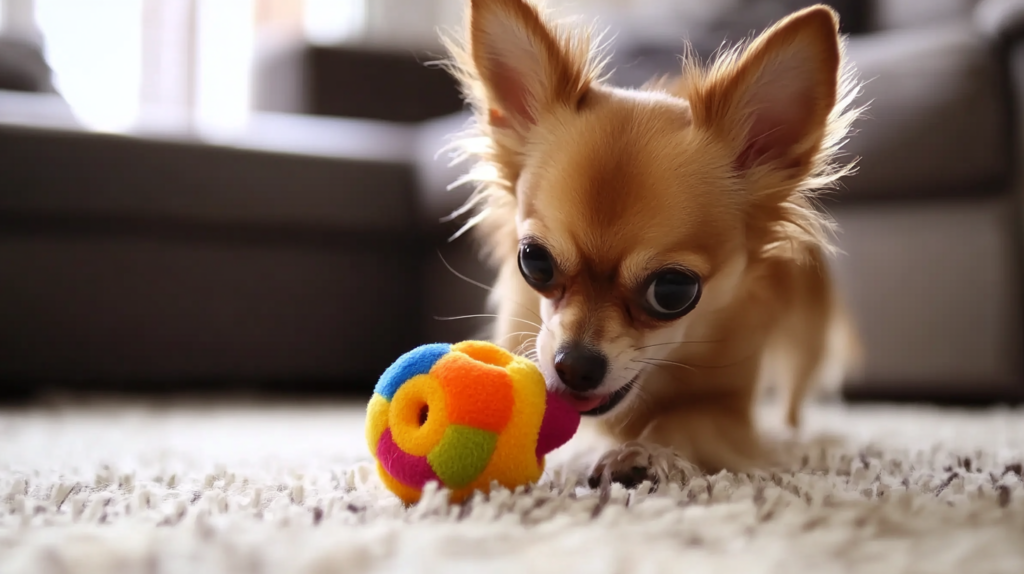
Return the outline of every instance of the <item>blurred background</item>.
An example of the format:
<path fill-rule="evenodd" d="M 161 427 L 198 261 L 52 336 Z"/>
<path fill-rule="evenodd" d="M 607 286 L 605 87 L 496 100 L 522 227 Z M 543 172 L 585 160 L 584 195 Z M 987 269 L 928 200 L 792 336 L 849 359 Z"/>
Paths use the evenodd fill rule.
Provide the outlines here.
<path fill-rule="evenodd" d="M 440 223 L 471 191 L 449 187 L 467 166 L 451 167 L 441 147 L 468 119 L 455 84 L 434 62 L 443 56 L 437 31 L 459 29 L 465 0 L 0 0 L 0 396 L 21 398 L 55 390 L 149 393 L 184 391 L 348 394 L 367 397 L 378 375 L 395 357 L 419 343 L 479 336 L 487 318 L 451 319 L 484 312 L 485 292 L 456 275 L 487 283 L 491 276 L 467 239 L 448 240 L 458 223 Z M 836 0 L 852 61 L 866 82 L 863 99 L 872 105 L 846 150 L 860 160 L 860 171 L 825 203 L 843 228 L 835 267 L 864 339 L 866 364 L 844 389 L 846 399 L 1013 403 L 1024 394 L 1024 290 L 1022 286 L 1021 103 L 1024 99 L 1024 0 Z M 597 22 L 612 31 L 613 82 L 630 87 L 677 69 L 684 38 L 706 57 L 723 43 L 741 40 L 808 2 L 793 0 L 548 0 L 555 13 Z"/>

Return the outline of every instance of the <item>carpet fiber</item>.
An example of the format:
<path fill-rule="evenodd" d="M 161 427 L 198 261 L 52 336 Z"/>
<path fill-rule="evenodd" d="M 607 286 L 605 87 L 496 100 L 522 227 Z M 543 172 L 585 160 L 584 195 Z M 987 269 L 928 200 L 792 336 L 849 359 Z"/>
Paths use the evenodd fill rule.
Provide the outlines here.
<path fill-rule="evenodd" d="M 807 430 L 788 470 L 753 477 L 722 474 L 628 491 L 619 487 L 589 489 L 576 471 L 591 455 L 586 434 L 555 454 L 542 484 L 525 492 L 500 492 L 451 508 L 437 495 L 408 510 L 381 487 L 367 461 L 361 407 L 163 405 L 147 407 L 107 404 L 0 411 L 0 571 L 6 574 L 94 572 L 193 574 L 212 572 L 249 572 L 270 574 L 402 572 L 584 572 L 588 573 L 702 572 L 928 572 L 1024 572 L 1024 410 L 995 410 L 975 413 L 905 408 L 815 406 L 807 414 Z"/>

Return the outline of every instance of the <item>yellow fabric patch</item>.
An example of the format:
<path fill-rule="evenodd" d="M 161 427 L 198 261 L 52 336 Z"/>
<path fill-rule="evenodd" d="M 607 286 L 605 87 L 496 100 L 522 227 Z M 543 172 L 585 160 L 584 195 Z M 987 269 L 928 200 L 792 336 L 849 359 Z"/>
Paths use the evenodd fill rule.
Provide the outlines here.
<path fill-rule="evenodd" d="M 487 342 L 479 341 L 465 341 L 452 346 L 451 350 L 463 353 L 475 360 L 504 369 L 513 361 L 514 356 L 502 347 Z"/>
<path fill-rule="evenodd" d="M 425 456 L 442 440 L 445 430 L 450 424 L 447 413 L 446 402 L 443 389 L 434 376 L 428 374 L 414 376 L 401 386 L 392 399 L 389 413 L 390 427 L 395 444 L 406 453 L 415 456 Z M 421 417 L 426 413 L 426 423 L 421 425 Z"/>
<path fill-rule="evenodd" d="M 388 416 L 390 405 L 384 397 L 375 393 L 371 398 L 367 407 L 366 430 L 367 444 L 371 454 L 376 458 L 377 452 L 377 446 L 383 433 L 388 428 Z"/>
<path fill-rule="evenodd" d="M 410 505 L 415 504 L 420 499 L 422 492 L 418 489 L 410 487 L 396 480 L 387 473 L 379 461 L 377 464 L 378 474 L 384 484 L 388 489 L 399 497 L 405 504 Z"/>
<path fill-rule="evenodd" d="M 546 405 L 547 394 L 545 381 L 538 368 L 526 358 L 517 356 L 507 368 L 513 382 L 513 399 L 515 406 L 511 419 L 499 437 L 490 462 L 482 474 L 466 488 L 489 491 L 491 481 L 496 481 L 503 486 L 510 489 L 539 480 L 543 470 L 536 457 L 536 447 Z"/>

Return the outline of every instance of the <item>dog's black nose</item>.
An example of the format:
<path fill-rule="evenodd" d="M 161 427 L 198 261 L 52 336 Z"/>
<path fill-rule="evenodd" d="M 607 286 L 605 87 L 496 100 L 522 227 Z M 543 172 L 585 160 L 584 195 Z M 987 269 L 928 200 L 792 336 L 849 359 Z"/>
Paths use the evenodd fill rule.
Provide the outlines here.
<path fill-rule="evenodd" d="M 608 366 L 607 359 L 603 353 L 579 343 L 565 343 L 555 353 L 555 370 L 564 385 L 573 391 L 586 392 L 596 389 L 602 382 L 606 374 Z"/>

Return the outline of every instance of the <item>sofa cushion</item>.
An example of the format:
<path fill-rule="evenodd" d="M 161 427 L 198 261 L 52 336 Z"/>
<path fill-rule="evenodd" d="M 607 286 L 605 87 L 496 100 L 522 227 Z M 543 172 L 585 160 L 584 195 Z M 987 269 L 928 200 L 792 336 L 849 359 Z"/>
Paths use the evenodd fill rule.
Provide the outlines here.
<path fill-rule="evenodd" d="M 870 27 L 875 30 L 931 27 L 955 21 L 968 19 L 979 0 L 871 0 Z"/>
<path fill-rule="evenodd" d="M 952 396 L 996 397 L 1019 396 L 1022 389 L 1022 326 L 1020 310 L 1019 231 L 1014 225 L 1010 197 L 956 199 L 921 202 L 839 205 L 834 213 L 843 231 L 838 238 L 843 253 L 834 263 L 838 283 L 853 313 L 865 353 L 862 376 L 849 389 L 859 395 L 887 398 L 900 394 L 917 398 Z"/>
<path fill-rule="evenodd" d="M 950 27 L 888 31 L 852 39 L 849 44 L 849 55 L 865 83 L 861 101 L 870 104 L 866 117 L 855 124 L 857 131 L 844 148 L 851 157 L 861 157 L 858 174 L 845 180 L 843 198 L 889 198 L 981 193 L 994 190 L 1009 177 L 1010 153 L 1010 115 L 1008 101 L 1002 85 L 1002 69 L 987 38 L 968 25 L 954 25 Z"/>
<path fill-rule="evenodd" d="M 415 211 L 414 176 L 411 158 L 415 131 L 410 127 L 364 121 L 272 115 L 256 116 L 247 129 L 231 134 L 204 138 L 144 128 L 127 135 L 106 134 L 40 120 L 37 113 L 30 121 L 0 120 L 0 177 L 3 181 L 0 210 L 7 217 L 103 218 L 178 221 L 193 224 L 264 226 L 279 228 L 360 231 L 411 232 Z"/>
<path fill-rule="evenodd" d="M 1009 42 L 1017 38 L 1024 32 L 1024 0 L 981 0 L 974 11 L 973 19 L 979 30 L 996 39 Z"/>

